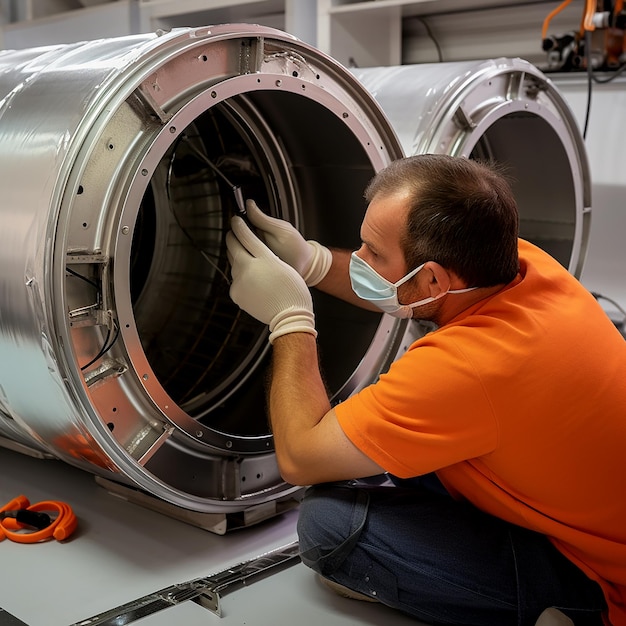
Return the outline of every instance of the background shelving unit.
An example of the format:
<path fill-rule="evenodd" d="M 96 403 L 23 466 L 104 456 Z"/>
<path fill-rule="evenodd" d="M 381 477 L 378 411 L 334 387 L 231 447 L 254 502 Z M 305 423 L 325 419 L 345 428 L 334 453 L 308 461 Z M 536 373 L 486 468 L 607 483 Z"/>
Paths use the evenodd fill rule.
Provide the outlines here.
<path fill-rule="evenodd" d="M 378 66 L 437 61 L 451 61 L 499 56 L 520 56 L 532 62 L 542 63 L 544 56 L 539 42 L 542 20 L 559 2 L 540 0 L 332 0 L 0 0 L 0 48 L 16 48 L 146 32 L 180 26 L 197 26 L 229 22 L 250 22 L 282 29 L 317 47 L 346 65 Z M 578 27 L 579 11 L 569 9 L 553 20 L 555 32 L 571 30 Z"/>

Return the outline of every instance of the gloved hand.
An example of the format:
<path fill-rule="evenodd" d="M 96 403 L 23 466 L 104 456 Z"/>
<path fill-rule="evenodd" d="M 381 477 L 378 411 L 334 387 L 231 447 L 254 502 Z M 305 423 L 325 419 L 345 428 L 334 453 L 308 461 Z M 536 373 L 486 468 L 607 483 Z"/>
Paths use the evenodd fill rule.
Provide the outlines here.
<path fill-rule="evenodd" d="M 231 219 L 232 230 L 227 233 L 226 242 L 229 260 L 231 264 L 232 283 L 230 289 L 231 299 L 249 314 L 269 326 L 271 344 L 277 337 L 294 332 L 306 332 L 317 336 L 314 321 L 313 305 L 311 295 L 304 281 L 295 269 L 280 259 L 252 232 L 242 218 L 236 216 Z"/>
<path fill-rule="evenodd" d="M 326 276 L 332 263 L 332 254 L 329 249 L 313 240 L 306 241 L 293 225 L 286 221 L 268 216 L 259 209 L 254 200 L 248 199 L 246 203 L 246 210 L 249 220 L 258 230 L 262 231 L 268 246 L 278 257 L 294 268 L 304 279 L 308 286 L 315 286 Z"/>

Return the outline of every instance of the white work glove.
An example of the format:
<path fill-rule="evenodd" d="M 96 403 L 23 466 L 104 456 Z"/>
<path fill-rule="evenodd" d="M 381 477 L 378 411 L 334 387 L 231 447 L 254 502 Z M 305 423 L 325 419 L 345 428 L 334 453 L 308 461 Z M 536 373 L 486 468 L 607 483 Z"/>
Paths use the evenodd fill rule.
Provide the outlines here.
<path fill-rule="evenodd" d="M 326 276 L 332 263 L 332 254 L 329 249 L 313 240 L 306 241 L 293 225 L 284 220 L 268 216 L 259 209 L 254 200 L 246 200 L 246 207 L 247 216 L 252 224 L 262 233 L 269 248 L 281 259 L 295 269 L 304 279 L 308 286 L 315 286 Z"/>
<path fill-rule="evenodd" d="M 295 269 L 280 259 L 252 232 L 242 218 L 236 216 L 231 219 L 231 231 L 227 232 L 226 241 L 229 260 L 231 264 L 232 283 L 230 289 L 231 299 L 244 310 L 258 320 L 268 325 L 270 332 L 269 340 L 272 344 L 277 337 L 294 332 L 305 332 L 318 336 L 315 328 L 312 299 L 308 288 L 302 278 Z"/>

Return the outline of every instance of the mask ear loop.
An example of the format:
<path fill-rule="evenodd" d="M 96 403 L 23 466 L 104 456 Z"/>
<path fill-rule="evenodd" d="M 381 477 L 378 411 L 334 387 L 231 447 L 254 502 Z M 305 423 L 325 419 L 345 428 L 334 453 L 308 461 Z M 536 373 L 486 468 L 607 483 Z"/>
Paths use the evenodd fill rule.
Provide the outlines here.
<path fill-rule="evenodd" d="M 407 309 L 411 311 L 411 313 L 408 317 L 412 316 L 412 311 L 413 309 L 435 301 L 450 293 L 450 281 L 448 281 L 448 287 L 440 292 L 437 296 L 430 296 L 414 302 L 405 304 L 399 302 L 399 298 L 397 298 L 400 306 L 409 308 Z M 421 271 L 425 267 L 426 263 L 425 261 L 410 272 L 397 282 L 394 285 L 396 289 L 396 294 L 399 286 L 406 283 Z"/>
<path fill-rule="evenodd" d="M 412 312 L 415 308 L 429 304 L 438 300 L 449 294 L 455 295 L 470 292 L 479 288 L 477 287 L 470 287 L 454 290 L 450 289 L 450 285 L 449 283 L 447 289 L 442 291 L 436 296 L 431 296 L 415 302 L 406 304 L 400 304 L 405 312 L 406 318 L 412 317 Z"/>
<path fill-rule="evenodd" d="M 406 283 L 410 280 L 422 270 L 426 263 L 422 263 L 422 264 L 418 266 L 409 272 L 399 280 L 394 283 L 387 281 L 388 283 L 397 289 L 397 288 Z M 385 280 L 382 276 L 383 280 Z"/>

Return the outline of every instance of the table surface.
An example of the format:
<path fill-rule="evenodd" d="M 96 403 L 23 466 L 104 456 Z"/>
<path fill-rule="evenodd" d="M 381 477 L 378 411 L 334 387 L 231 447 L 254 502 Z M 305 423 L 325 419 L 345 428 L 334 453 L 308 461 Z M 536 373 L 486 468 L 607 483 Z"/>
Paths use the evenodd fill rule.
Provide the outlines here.
<path fill-rule="evenodd" d="M 7 540 L 0 542 L 0 626 L 68 626 L 174 584 L 210 575 L 296 541 L 297 510 L 293 510 L 253 527 L 217 535 L 127 501 L 113 495 L 97 484 L 93 475 L 56 460 L 32 458 L 0 447 L 0 506 L 19 495 L 25 495 L 32 503 L 50 499 L 68 502 L 80 521 L 76 533 L 66 542 L 50 541 L 38 544 L 20 544 Z M 352 624 L 402 626 L 419 626 L 418 622 L 384 606 L 341 598 L 324 587 L 310 570 L 299 562 L 222 596 L 222 618 L 193 602 L 185 602 L 136 620 L 138 626 L 163 626 L 178 623 L 188 626 L 233 625 L 238 624 L 255 626 L 298 625 L 348 626 Z"/>

